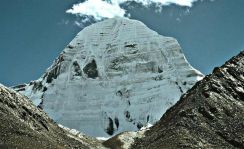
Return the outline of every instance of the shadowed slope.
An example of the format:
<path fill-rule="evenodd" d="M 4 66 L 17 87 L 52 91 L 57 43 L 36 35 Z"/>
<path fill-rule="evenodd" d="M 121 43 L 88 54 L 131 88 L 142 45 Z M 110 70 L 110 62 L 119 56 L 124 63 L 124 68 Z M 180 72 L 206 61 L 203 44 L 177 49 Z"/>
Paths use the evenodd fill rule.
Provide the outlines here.
<path fill-rule="evenodd" d="M 241 52 L 240 54 L 234 57 L 219 68 L 215 68 L 212 74 L 206 76 L 203 80 L 198 82 L 195 86 L 182 96 L 179 102 L 165 113 L 159 122 L 148 131 L 145 133 L 146 137 L 136 140 L 135 144 L 133 144 L 132 148 L 203 148 L 244 148 L 244 52 Z"/>
<path fill-rule="evenodd" d="M 33 148 L 53 148 L 51 149 L 60 148 L 91 148 L 89 147 L 98 148 L 102 146 L 98 147 L 100 143 L 90 138 L 85 137 L 81 135 L 75 135 L 61 128 L 48 117 L 46 113 L 34 106 L 30 101 L 30 100 L 16 92 L 3 86 L 0 83 L 0 148 L 26 148 L 24 149 Z"/>

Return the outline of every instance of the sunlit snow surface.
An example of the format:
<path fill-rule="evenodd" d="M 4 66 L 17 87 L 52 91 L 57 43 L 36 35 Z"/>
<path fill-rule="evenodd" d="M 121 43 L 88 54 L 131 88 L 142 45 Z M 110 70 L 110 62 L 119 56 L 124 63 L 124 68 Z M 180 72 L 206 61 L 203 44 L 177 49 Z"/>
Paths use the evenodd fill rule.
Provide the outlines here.
<path fill-rule="evenodd" d="M 44 110 L 56 121 L 65 126 L 79 130 L 85 134 L 97 137 L 108 137 L 124 131 L 132 131 L 137 130 L 148 123 L 152 124 L 159 120 L 165 111 L 176 102 L 183 93 L 193 86 L 195 82 L 204 76 L 192 67 L 186 60 L 177 41 L 174 38 L 162 36 L 146 27 L 142 22 L 123 18 L 114 18 L 97 23 L 83 29 L 63 51 L 53 64 L 39 80 L 32 82 L 25 87 L 20 92 L 31 98 L 36 105 L 43 106 Z"/>

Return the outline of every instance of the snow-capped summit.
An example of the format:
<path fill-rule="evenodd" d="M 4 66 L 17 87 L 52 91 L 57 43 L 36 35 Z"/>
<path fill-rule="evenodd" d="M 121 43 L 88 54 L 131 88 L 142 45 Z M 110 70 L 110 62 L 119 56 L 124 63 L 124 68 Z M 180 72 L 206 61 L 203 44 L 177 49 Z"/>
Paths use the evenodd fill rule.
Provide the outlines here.
<path fill-rule="evenodd" d="M 26 85 L 22 85 L 15 87 L 15 89 L 32 99 L 35 104 L 42 108 L 55 120 L 62 125 L 79 130 L 84 133 L 92 136 L 101 137 L 107 137 L 123 131 L 130 131 L 137 130 L 148 123 L 152 124 L 159 120 L 163 113 L 178 100 L 181 95 L 187 90 L 192 87 L 194 83 L 203 77 L 201 73 L 193 68 L 186 60 L 177 41 L 173 38 L 160 35 L 147 27 L 141 22 L 134 20 L 123 18 L 113 18 L 94 24 L 83 29 L 70 43 L 41 78 Z"/>

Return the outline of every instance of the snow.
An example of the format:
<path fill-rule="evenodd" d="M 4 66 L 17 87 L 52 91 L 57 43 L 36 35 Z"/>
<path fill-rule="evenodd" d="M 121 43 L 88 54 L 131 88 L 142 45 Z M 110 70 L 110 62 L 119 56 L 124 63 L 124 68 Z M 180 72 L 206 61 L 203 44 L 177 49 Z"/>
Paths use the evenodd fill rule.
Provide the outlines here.
<path fill-rule="evenodd" d="M 124 18 L 113 18 L 92 25 L 82 30 L 69 44 L 42 77 L 34 82 L 41 85 L 35 85 L 31 83 L 25 87 L 25 91 L 19 91 L 23 94 L 29 97 L 38 106 L 43 100 L 43 108 L 54 120 L 63 125 L 80 131 L 88 135 L 96 137 L 110 137 L 124 131 L 132 131 L 139 130 L 141 126 L 146 126 L 148 123 L 153 124 L 160 119 L 165 111 L 179 100 L 179 97 L 204 76 L 201 73 L 193 68 L 187 61 L 178 43 L 174 38 L 162 36 L 148 28 L 141 22 Z M 106 132 L 110 129 L 110 133 Z M 96 64 L 96 70 L 94 63 Z"/>
<path fill-rule="evenodd" d="M 135 139 L 141 138 L 146 136 L 144 135 L 147 130 L 149 130 L 149 128 L 145 128 L 138 131 L 132 132 L 124 132 L 118 135 L 118 139 L 121 143 L 122 141 L 123 146 L 121 147 L 124 149 L 128 149 L 132 147 L 130 146 L 134 143 Z"/>
<path fill-rule="evenodd" d="M 96 139 L 103 141 L 105 141 L 109 139 L 109 137 L 96 137 Z"/>

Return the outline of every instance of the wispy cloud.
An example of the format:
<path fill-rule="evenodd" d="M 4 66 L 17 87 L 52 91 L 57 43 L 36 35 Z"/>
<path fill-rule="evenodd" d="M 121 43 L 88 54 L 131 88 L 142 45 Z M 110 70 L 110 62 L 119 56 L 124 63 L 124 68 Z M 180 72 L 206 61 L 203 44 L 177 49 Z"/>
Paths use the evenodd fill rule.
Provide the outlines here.
<path fill-rule="evenodd" d="M 75 4 L 74 4 L 72 8 L 67 10 L 66 12 L 68 13 L 75 14 L 81 16 L 93 17 L 96 20 L 100 20 L 104 18 L 112 18 L 117 16 L 122 17 L 129 16 L 129 15 L 124 8 L 123 9 L 120 5 L 127 2 L 134 2 L 139 3 L 147 7 L 153 4 L 155 4 L 158 6 L 164 6 L 172 4 L 175 4 L 181 6 L 191 7 L 195 1 L 199 1 L 197 0 L 104 0 L 87 0 L 81 3 Z M 159 11 L 162 9 L 157 9 L 159 10 L 155 10 L 155 11 Z"/>

